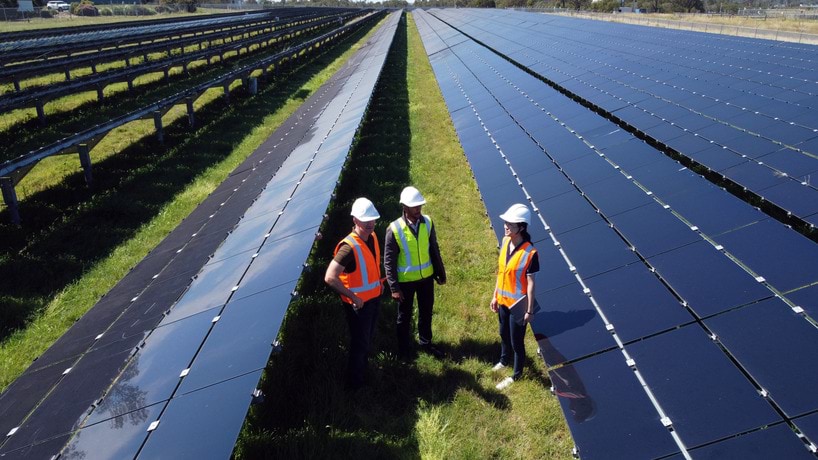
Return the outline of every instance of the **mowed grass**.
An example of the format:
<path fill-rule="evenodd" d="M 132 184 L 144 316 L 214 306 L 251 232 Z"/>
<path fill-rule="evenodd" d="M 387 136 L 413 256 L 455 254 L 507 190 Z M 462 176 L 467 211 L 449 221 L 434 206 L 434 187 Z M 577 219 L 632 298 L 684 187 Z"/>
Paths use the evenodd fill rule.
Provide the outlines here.
<path fill-rule="evenodd" d="M 22 210 L 24 225 L 21 229 L 8 224 L 8 214 L 0 213 L 0 312 L 0 391 L 7 386 L 153 248 L 284 121 L 316 90 L 333 75 L 364 42 L 370 31 L 358 32 L 270 86 L 261 86 L 259 95 L 251 99 L 235 93 L 231 106 L 217 103 L 197 115 L 198 128 L 191 133 L 184 123 L 166 127 L 166 145 L 161 146 L 151 139 L 135 140 L 127 133 L 120 141 L 130 144 L 125 150 L 94 165 L 96 184 L 92 192 L 85 187 L 81 172 L 75 171 L 58 184 L 28 197 Z"/>
<path fill-rule="evenodd" d="M 279 336 L 283 351 L 273 355 L 261 383 L 266 402 L 253 406 L 234 453 L 240 459 L 275 458 L 393 458 L 417 459 L 484 458 L 569 459 L 572 443 L 556 398 L 549 393 L 550 385 L 531 333 L 527 338 L 528 366 L 523 379 L 502 393 L 493 387 L 507 372 L 493 373 L 490 369 L 500 356 L 496 317 L 488 307 L 493 287 L 497 253 L 497 244 L 426 55 L 410 15 L 402 21 L 335 200 L 319 241 L 310 257 L 311 269 L 303 276 L 299 290 L 301 296 L 290 308 Z M 399 216 L 398 194 L 407 184 L 415 184 L 428 199 L 423 211 L 433 216 L 447 269 L 448 284 L 437 287 L 433 329 L 435 342 L 448 356 L 440 361 L 422 353 L 411 365 L 396 360 L 395 302 L 385 297 L 382 303 L 366 387 L 352 394 L 343 388 L 347 354 L 348 332 L 343 311 L 336 296 L 321 281 L 336 242 L 350 230 L 349 207 L 357 195 L 372 198 L 382 216 L 375 230 L 381 241 L 389 221 Z"/>

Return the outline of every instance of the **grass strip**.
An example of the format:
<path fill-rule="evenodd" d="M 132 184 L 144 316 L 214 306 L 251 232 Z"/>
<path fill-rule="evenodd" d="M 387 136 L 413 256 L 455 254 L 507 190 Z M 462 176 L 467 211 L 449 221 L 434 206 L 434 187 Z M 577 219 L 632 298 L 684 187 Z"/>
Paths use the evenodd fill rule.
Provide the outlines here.
<path fill-rule="evenodd" d="M 301 278 L 300 297 L 291 305 L 279 336 L 284 350 L 273 355 L 262 380 L 265 404 L 253 406 L 234 453 L 237 458 L 480 458 L 569 459 L 572 444 L 556 398 L 550 395 L 542 363 L 535 355 L 536 343 L 529 333 L 527 346 L 531 363 L 523 379 L 501 394 L 493 386 L 504 376 L 490 371 L 499 354 L 496 316 L 488 309 L 497 257 L 496 242 L 466 160 L 461 149 L 413 21 L 410 16 L 402 21 L 327 221 L 310 260 L 312 269 Z M 395 302 L 385 299 L 381 306 L 366 389 L 350 394 L 342 388 L 347 356 L 348 331 L 338 298 L 324 286 L 322 278 L 336 242 L 350 229 L 349 207 L 356 196 L 371 197 L 382 216 L 375 231 L 382 240 L 388 222 L 401 214 L 397 200 L 401 189 L 410 182 L 418 187 L 429 202 L 423 210 L 434 218 L 447 269 L 448 285 L 437 287 L 433 328 L 436 343 L 449 356 L 441 362 L 423 353 L 410 365 L 396 360 Z"/>

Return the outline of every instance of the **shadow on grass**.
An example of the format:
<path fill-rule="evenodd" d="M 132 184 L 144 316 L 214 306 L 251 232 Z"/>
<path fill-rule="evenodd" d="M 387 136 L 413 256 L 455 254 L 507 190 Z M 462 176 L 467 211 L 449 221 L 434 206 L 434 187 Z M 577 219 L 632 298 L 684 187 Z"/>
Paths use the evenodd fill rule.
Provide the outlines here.
<path fill-rule="evenodd" d="M 184 119 L 165 128 L 165 146 L 158 145 L 152 136 L 135 142 L 123 151 L 93 165 L 95 184 L 93 191 L 87 189 L 81 173 L 72 174 L 57 186 L 28 197 L 21 207 L 23 227 L 10 226 L 7 211 L 0 213 L 0 299 L 0 341 L 15 329 L 22 328 L 45 307 L 55 294 L 73 282 L 122 243 L 133 237 L 140 227 L 151 220 L 201 173 L 226 158 L 258 124 L 263 118 L 281 108 L 292 95 L 301 93 L 300 87 L 351 47 L 372 26 L 366 26 L 309 62 L 269 86 L 253 98 L 230 96 L 234 102 L 227 110 L 221 100 L 214 101 L 197 114 L 197 120 L 207 120 L 207 124 L 191 133 Z"/>
<path fill-rule="evenodd" d="M 324 286 L 323 275 L 336 243 L 351 230 L 349 208 L 356 197 L 365 196 L 373 200 L 381 216 L 374 231 L 381 242 L 389 222 L 400 215 L 399 193 L 409 182 L 409 159 L 411 139 L 407 80 L 407 26 L 405 15 L 401 21 L 350 160 L 346 167 L 327 223 L 322 230 L 323 238 L 316 246 L 310 260 L 312 269 L 305 272 L 298 290 L 306 295 L 291 305 L 280 335 L 284 351 L 273 356 L 260 385 L 266 396 L 263 404 L 253 406 L 234 453 L 237 458 L 416 458 L 421 455 L 415 432 L 419 401 L 434 404 L 450 401 L 459 391 L 471 391 L 489 404 L 500 407 L 509 405 L 506 397 L 494 391 L 486 391 L 473 375 L 444 362 L 434 373 L 422 371 L 418 366 L 397 361 L 394 352 L 397 348 L 395 325 L 396 303 L 386 296 L 382 299 L 365 388 L 352 393 L 344 389 L 349 333 L 340 300 Z M 447 350 L 450 355 L 477 355 L 489 362 L 491 344 L 468 343 L 456 350 Z"/>

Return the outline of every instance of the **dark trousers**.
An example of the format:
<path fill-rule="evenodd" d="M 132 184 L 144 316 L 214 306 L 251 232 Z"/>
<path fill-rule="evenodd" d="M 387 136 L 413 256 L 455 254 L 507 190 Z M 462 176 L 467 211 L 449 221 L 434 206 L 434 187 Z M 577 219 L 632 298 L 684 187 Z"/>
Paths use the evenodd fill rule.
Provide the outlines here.
<path fill-rule="evenodd" d="M 526 324 L 518 325 L 510 313 L 510 309 L 502 306 L 498 308 L 499 332 L 501 339 L 501 351 L 500 362 L 505 365 L 509 364 L 511 352 L 514 356 L 514 369 L 512 377 L 516 380 L 520 378 L 524 367 L 526 358 L 524 346 L 524 338 L 527 326 Z"/>
<path fill-rule="evenodd" d="M 418 328 L 419 342 L 422 346 L 432 344 L 432 319 L 434 299 L 434 278 L 430 277 L 416 281 L 398 283 L 403 296 L 403 301 L 398 303 L 397 324 L 398 353 L 404 355 L 410 353 L 413 347 L 412 330 L 413 302 L 416 294 L 418 301 Z"/>
<path fill-rule="evenodd" d="M 360 310 L 355 311 L 351 304 L 344 303 L 345 310 L 350 332 L 350 344 L 348 368 L 347 383 L 350 388 L 360 388 L 364 383 L 364 377 L 368 362 L 369 355 L 377 321 L 379 310 L 380 298 L 376 298 L 366 302 Z"/>

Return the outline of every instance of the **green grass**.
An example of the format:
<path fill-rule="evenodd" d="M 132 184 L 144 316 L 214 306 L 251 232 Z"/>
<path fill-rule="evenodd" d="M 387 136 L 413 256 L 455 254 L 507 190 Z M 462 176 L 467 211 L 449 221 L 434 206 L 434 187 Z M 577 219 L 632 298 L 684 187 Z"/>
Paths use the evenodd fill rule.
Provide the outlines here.
<path fill-rule="evenodd" d="M 0 306 L 0 389 L 4 388 L 44 351 L 174 228 L 245 158 L 251 153 L 318 88 L 333 75 L 362 43 L 363 30 L 274 84 L 265 88 L 254 98 L 241 98 L 240 94 L 232 95 L 233 104 L 227 107 L 217 102 L 196 115 L 201 125 L 191 133 L 183 121 L 166 127 L 166 146 L 159 146 L 151 139 L 134 140 L 128 132 L 117 138 L 128 146 L 123 152 L 94 164 L 96 184 L 92 192 L 84 186 L 81 173 L 76 170 L 59 183 L 29 196 L 22 211 L 24 222 L 22 229 L 9 225 L 7 213 L 0 213 Z"/>
<path fill-rule="evenodd" d="M 303 276 L 299 290 L 303 295 L 291 306 L 279 336 L 284 350 L 273 356 L 262 380 L 266 403 L 252 408 L 234 454 L 239 458 L 532 458 L 570 458 L 572 443 L 555 397 L 551 396 L 543 364 L 535 358 L 536 343 L 529 333 L 527 345 L 530 364 L 522 379 L 502 394 L 493 388 L 503 375 L 489 371 L 499 354 L 496 319 L 488 306 L 493 287 L 497 243 L 489 223 L 415 27 L 411 20 L 400 26 L 358 140 L 339 187 L 337 198 L 311 258 L 312 269 Z M 397 198 L 404 185 L 415 184 L 429 201 L 423 210 L 434 217 L 449 280 L 447 285 L 437 287 L 433 328 L 436 344 L 450 356 L 441 362 L 422 353 L 413 364 L 402 364 L 395 358 L 395 303 L 389 299 L 382 302 L 366 389 L 352 394 L 343 389 L 348 332 L 338 298 L 323 285 L 322 278 L 334 245 L 350 229 L 349 206 L 354 198 L 363 194 L 373 199 L 382 216 L 375 231 L 382 239 L 387 223 L 400 214 Z"/>

